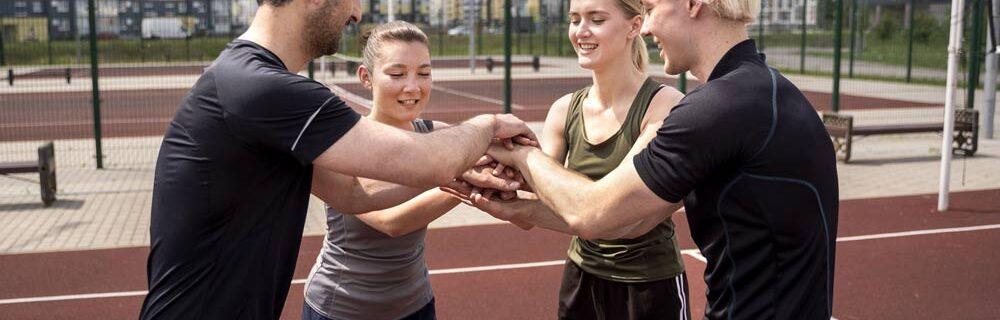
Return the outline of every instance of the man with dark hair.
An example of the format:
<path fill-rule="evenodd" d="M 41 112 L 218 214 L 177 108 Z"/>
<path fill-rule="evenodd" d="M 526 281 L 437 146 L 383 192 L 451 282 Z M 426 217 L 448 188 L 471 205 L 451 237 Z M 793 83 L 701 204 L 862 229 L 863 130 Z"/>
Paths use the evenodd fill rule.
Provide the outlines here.
<path fill-rule="evenodd" d="M 156 166 L 151 217 L 151 247 L 147 268 L 149 290 L 142 307 L 141 319 L 276 319 L 280 316 L 296 263 L 310 191 L 327 202 L 341 196 L 369 197 L 366 208 L 355 208 L 361 212 L 392 207 L 432 187 L 450 182 L 457 176 L 510 191 L 518 188 L 518 183 L 465 171 L 484 154 L 491 140 L 517 138 L 528 144 L 535 137 L 523 122 L 510 115 L 486 115 L 473 118 L 462 124 L 426 134 L 402 131 L 359 116 L 322 84 L 297 74 L 311 59 L 336 52 L 343 26 L 360 20 L 359 0 L 274 0 L 262 2 L 248 31 L 232 42 L 206 70 L 185 98 L 165 134 Z M 326 190 L 312 190 L 313 168 L 321 179 L 325 171 L 398 183 L 412 187 L 373 182 L 359 182 L 347 195 L 331 194 Z"/>

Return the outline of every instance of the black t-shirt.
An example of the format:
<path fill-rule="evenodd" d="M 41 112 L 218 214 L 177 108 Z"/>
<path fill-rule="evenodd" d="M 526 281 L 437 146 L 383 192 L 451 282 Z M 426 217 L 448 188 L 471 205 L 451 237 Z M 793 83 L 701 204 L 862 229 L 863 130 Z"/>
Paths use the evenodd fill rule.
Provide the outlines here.
<path fill-rule="evenodd" d="M 633 161 L 638 173 L 650 190 L 669 202 L 684 202 L 693 239 L 708 260 L 704 278 L 708 286 L 706 319 L 830 319 L 831 315 L 838 208 L 838 189 L 835 158 L 831 141 L 814 109 L 799 90 L 785 78 L 767 66 L 751 39 L 738 44 L 725 54 L 706 83 L 686 96 L 665 120 L 656 137 Z"/>
<path fill-rule="evenodd" d="M 275 54 L 252 42 L 236 40 L 208 67 L 185 98 L 165 134 L 156 165 L 151 218 L 151 248 L 147 269 L 149 291 L 142 308 L 141 319 L 278 319 L 292 278 L 302 234 L 311 186 L 312 161 L 352 128 L 360 117 L 322 84 L 290 72 Z"/>

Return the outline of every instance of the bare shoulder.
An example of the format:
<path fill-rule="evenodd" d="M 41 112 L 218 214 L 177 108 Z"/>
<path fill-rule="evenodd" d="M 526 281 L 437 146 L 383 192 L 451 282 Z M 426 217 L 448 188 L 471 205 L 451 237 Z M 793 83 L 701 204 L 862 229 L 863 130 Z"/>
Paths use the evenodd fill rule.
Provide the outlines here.
<path fill-rule="evenodd" d="M 678 103 L 684 96 L 681 92 L 670 86 L 665 86 L 657 92 L 651 100 L 644 121 L 644 126 L 649 123 L 657 123 L 662 121 Z"/>
<path fill-rule="evenodd" d="M 559 116 L 565 118 L 572 100 L 573 93 L 568 93 L 558 99 L 552 104 L 548 113 L 548 117 Z"/>
<path fill-rule="evenodd" d="M 546 117 L 545 123 L 547 127 L 551 126 L 555 128 L 560 128 L 564 127 L 566 118 L 572 98 L 573 94 L 572 92 L 561 97 L 554 102 L 552 104 Z"/>

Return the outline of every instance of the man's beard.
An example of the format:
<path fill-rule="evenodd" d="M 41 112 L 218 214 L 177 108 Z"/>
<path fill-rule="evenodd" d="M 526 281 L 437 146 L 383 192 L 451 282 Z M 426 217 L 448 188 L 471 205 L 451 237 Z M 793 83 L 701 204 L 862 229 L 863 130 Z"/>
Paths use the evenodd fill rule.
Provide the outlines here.
<path fill-rule="evenodd" d="M 335 54 L 339 51 L 339 44 L 346 21 L 339 21 L 333 14 L 334 10 L 340 7 L 343 0 L 327 0 L 323 7 L 307 15 L 306 20 L 305 40 L 310 53 L 314 56 L 319 56 Z"/>

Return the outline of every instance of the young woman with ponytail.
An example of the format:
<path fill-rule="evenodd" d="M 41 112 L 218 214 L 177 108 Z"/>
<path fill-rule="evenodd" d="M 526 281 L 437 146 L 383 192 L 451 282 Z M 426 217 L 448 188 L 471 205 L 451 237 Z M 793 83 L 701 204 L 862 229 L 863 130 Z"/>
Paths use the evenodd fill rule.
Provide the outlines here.
<path fill-rule="evenodd" d="M 592 72 L 592 85 L 566 95 L 554 102 L 547 116 L 540 139 L 542 151 L 567 167 L 597 181 L 646 147 L 670 111 L 684 95 L 651 79 L 645 72 L 647 61 L 646 46 L 640 34 L 643 10 L 639 0 L 570 0 L 568 36 L 578 56 L 579 66 Z M 651 218 L 635 224 L 616 236 L 605 239 L 586 239 L 574 236 L 570 245 L 559 296 L 558 319 L 689 319 L 687 282 L 672 220 Z M 511 201 L 491 200 L 480 197 L 473 205 L 501 219 L 572 234 L 565 223 L 538 199 L 519 199 Z"/>

